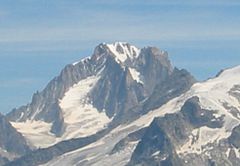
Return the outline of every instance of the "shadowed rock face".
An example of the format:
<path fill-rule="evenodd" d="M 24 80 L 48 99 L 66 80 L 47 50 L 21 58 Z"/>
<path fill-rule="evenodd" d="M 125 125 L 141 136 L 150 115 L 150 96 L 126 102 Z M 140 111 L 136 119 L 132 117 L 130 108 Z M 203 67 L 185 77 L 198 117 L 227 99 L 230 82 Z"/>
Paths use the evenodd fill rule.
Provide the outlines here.
<path fill-rule="evenodd" d="M 30 150 L 24 138 L 21 134 L 17 132 L 15 128 L 13 128 L 11 124 L 8 122 L 4 116 L 0 114 L 0 155 L 0 165 L 6 162 L 7 161 L 19 156 L 20 156 L 30 151 Z M 4 153 L 1 152 L 4 151 Z"/>
<path fill-rule="evenodd" d="M 140 142 L 137 146 L 128 165 L 130 166 L 135 165 L 139 165 L 146 166 L 150 165 L 157 166 L 173 166 L 177 165 L 182 166 L 181 161 L 178 157 L 174 149 L 174 147 L 169 137 L 162 128 L 160 128 L 158 123 L 157 120 L 154 120 L 145 133 Z"/>
<path fill-rule="evenodd" d="M 107 116 L 111 119 L 114 115 L 114 122 L 118 123 L 119 119 L 127 119 L 131 121 L 133 119 L 137 116 L 147 113 L 150 109 L 158 107 L 189 89 L 195 80 L 187 71 L 183 70 L 174 69 L 170 63 L 167 53 L 154 47 L 148 47 L 139 50 L 127 43 L 116 43 L 112 45 L 101 44 L 96 47 L 92 56 L 81 61 L 73 65 L 68 65 L 61 71 L 60 75 L 53 79 L 42 92 L 38 92 L 33 95 L 31 103 L 14 110 L 7 115 L 7 117 L 10 121 L 17 122 L 24 122 L 29 119 L 34 120 L 40 120 L 45 122 L 52 123 L 52 127 L 51 132 L 60 137 L 64 132 L 66 126 L 64 120 L 62 109 L 59 105 L 59 100 L 61 100 L 66 92 L 75 84 L 84 79 L 90 76 L 100 75 L 100 78 L 86 98 L 87 98 L 94 107 L 96 107 L 99 112 L 105 111 Z M 127 57 L 124 61 L 120 61 L 124 52 L 128 52 Z M 143 107 L 138 105 L 147 99 L 148 101 Z M 112 50 L 112 46 L 116 47 L 116 50 Z M 138 111 L 134 111 L 135 107 L 138 107 Z M 139 77 L 137 81 L 135 77 Z"/>
<path fill-rule="evenodd" d="M 191 74 L 185 70 L 184 69 L 180 70 L 176 68 L 174 68 L 172 75 L 162 83 L 157 85 L 154 90 L 152 94 L 149 98 L 145 103 L 143 109 L 144 110 L 148 110 L 158 108 L 162 105 L 164 104 L 171 99 L 180 95 L 190 89 L 190 88 L 196 81 L 192 75 L 191 77 Z"/>
<path fill-rule="evenodd" d="M 8 120 L 15 122 L 24 122 L 28 120 L 37 120 L 52 123 L 51 132 L 60 137 L 65 132 L 66 124 L 64 121 L 64 115 L 59 103 L 67 91 L 75 84 L 91 76 L 98 76 L 100 77 L 86 97 L 95 108 L 100 112 L 104 111 L 109 118 L 113 118 L 111 125 L 107 129 L 109 132 L 116 125 L 131 121 L 153 109 L 158 107 L 164 104 L 174 97 L 178 96 L 189 89 L 196 80 L 185 70 L 180 70 L 173 68 L 168 58 L 167 53 L 154 47 L 148 47 L 137 50 L 128 44 L 122 44 L 116 43 L 116 48 L 115 52 L 108 44 L 101 44 L 96 47 L 92 56 L 72 65 L 68 65 L 61 71 L 60 75 L 53 79 L 42 92 L 38 92 L 34 94 L 31 103 L 14 110 L 7 115 Z M 53 158 L 62 154 L 81 147 L 93 142 L 104 135 L 100 132 L 95 135 L 83 138 L 74 139 L 62 142 L 48 148 L 36 150 L 9 164 L 32 165 L 45 163 Z M 111 153 L 116 153 L 119 149 L 130 141 L 136 141 L 141 138 L 145 131 L 144 129 L 128 136 L 117 144 Z M 164 145 L 160 145 L 163 149 L 167 149 L 170 139 L 167 137 L 160 138 L 165 141 Z M 118 54 L 126 53 L 126 51 L 129 52 L 124 62 Z M 166 164 L 174 163 L 179 159 L 173 160 L 170 157 L 168 162 L 162 162 Z M 169 151 L 169 154 L 177 157 L 175 153 Z"/>
<path fill-rule="evenodd" d="M 8 166 L 17 166 L 15 165 L 22 166 L 34 166 L 46 163 L 48 161 L 49 161 L 55 157 L 56 157 L 68 152 L 73 151 L 79 148 L 83 147 L 92 143 L 103 136 L 106 131 L 103 131 L 91 136 L 82 138 L 78 138 L 60 142 L 53 146 L 46 148 L 42 149 L 38 149 L 31 152 L 11 162 L 9 162 L 5 165 Z"/>
<path fill-rule="evenodd" d="M 179 155 L 176 151 L 180 147 L 189 140 L 193 130 L 198 129 L 205 126 L 212 129 L 224 127 L 223 126 L 224 121 L 222 116 L 216 119 L 213 115 L 215 111 L 202 109 L 199 104 L 199 97 L 192 97 L 186 101 L 179 112 L 171 114 L 167 114 L 163 117 L 155 118 L 151 124 L 146 130 L 141 140 L 138 144 L 132 155 L 130 162 L 128 164 L 129 166 L 140 165 L 146 166 L 149 165 L 159 166 L 168 165 L 176 166 L 181 165 L 185 165 L 189 166 L 194 165 L 199 166 L 204 165 L 208 166 L 217 165 L 229 165 L 237 166 L 238 164 L 239 158 L 237 158 L 235 153 L 232 149 L 232 145 L 239 150 L 240 142 L 239 126 L 234 128 L 230 137 L 221 141 L 220 145 L 217 142 L 207 145 L 209 148 L 208 154 L 211 154 L 211 159 L 203 153 L 201 154 L 192 153 L 189 150 L 189 154 Z M 230 149 L 228 159 L 226 156 L 226 149 Z M 197 135 L 195 139 L 199 139 L 199 135 Z"/>
<path fill-rule="evenodd" d="M 201 108 L 199 104 L 199 100 L 197 97 L 193 97 L 186 102 L 182 108 L 182 112 L 184 116 L 192 125 L 196 127 L 205 126 L 212 128 L 220 128 L 222 127 L 224 122 L 223 120 L 223 116 L 216 118 L 214 116 L 214 111 L 206 110 Z M 214 121 L 211 120 L 215 119 L 214 120 Z"/>
<path fill-rule="evenodd" d="M 231 145 L 232 145 L 236 148 L 239 149 L 240 147 L 240 125 L 239 125 L 235 127 L 232 132 L 231 136 L 229 137 L 229 141 Z"/>
<path fill-rule="evenodd" d="M 41 120 L 52 123 L 51 132 L 60 137 L 65 131 L 64 113 L 59 104 L 59 100 L 64 96 L 65 92 L 78 82 L 90 76 L 99 76 L 94 85 L 87 85 L 92 88 L 85 97 L 99 112 L 105 112 L 108 117 L 113 119 L 107 127 L 92 135 L 63 141 L 43 149 L 37 149 L 7 164 L 8 165 L 31 166 L 47 163 L 51 165 L 74 165 L 97 165 L 101 164 L 121 166 L 125 164 L 132 166 L 138 165 L 145 166 L 211 166 L 215 165 L 238 166 L 240 162 L 239 143 L 239 86 L 239 80 L 235 78 L 235 74 L 240 72 L 240 67 L 230 72 L 223 71 L 218 78 L 193 85 L 195 79 L 185 70 L 180 70 L 171 66 L 166 53 L 153 47 L 149 47 L 139 50 L 128 44 L 118 43 L 112 45 L 102 44 L 96 47 L 93 56 L 73 65 L 68 65 L 47 87 L 43 92 L 39 92 L 34 95 L 32 103 L 8 114 L 8 118 L 14 121 L 25 121 L 26 119 Z M 4 162 L 5 158 L 0 158 L 0 162 Z M 44 101 L 46 95 L 49 100 Z"/>

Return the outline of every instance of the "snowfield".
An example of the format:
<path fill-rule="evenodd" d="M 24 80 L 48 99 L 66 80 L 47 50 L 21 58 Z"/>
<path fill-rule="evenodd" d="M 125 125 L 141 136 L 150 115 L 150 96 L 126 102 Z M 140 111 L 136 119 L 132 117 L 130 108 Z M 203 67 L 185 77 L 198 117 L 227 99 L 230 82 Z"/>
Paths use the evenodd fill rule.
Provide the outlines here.
<path fill-rule="evenodd" d="M 61 137 L 57 137 L 52 133 L 50 132 L 52 123 L 47 123 L 42 121 L 28 120 L 25 122 L 11 122 L 14 127 L 21 133 L 26 137 L 30 144 L 34 145 L 36 147 L 42 147 L 40 148 L 48 147 L 64 140 L 92 135 L 101 130 L 104 129 L 111 120 L 104 112 L 100 112 L 92 106 L 91 101 L 88 101 L 87 95 L 91 90 L 97 82 L 99 78 L 98 76 L 93 76 L 82 80 L 67 91 L 64 96 L 60 101 L 59 99 L 59 104 L 63 112 L 63 116 L 66 126 L 66 130 Z"/>
<path fill-rule="evenodd" d="M 201 83 L 197 83 L 186 93 L 170 101 L 161 107 L 142 116 L 138 119 L 127 125 L 122 125 L 114 129 L 108 134 L 98 141 L 80 149 L 65 154 L 56 158 L 44 165 L 45 166 L 70 165 L 83 165 L 87 166 L 98 165 L 109 166 L 107 165 L 124 166 L 130 159 L 132 153 L 136 146 L 136 142 L 126 146 L 124 150 L 117 152 L 122 155 L 114 154 L 110 155 L 110 153 L 116 143 L 127 136 L 128 134 L 150 125 L 154 117 L 161 117 L 168 113 L 178 112 L 186 100 L 194 96 L 199 96 L 201 107 L 210 110 L 218 110 L 214 115 L 216 118 L 224 114 L 224 125 L 222 128 L 212 129 L 205 126 L 202 127 L 193 131 L 188 141 L 177 150 L 177 154 L 192 153 L 204 153 L 206 149 L 202 149 L 201 147 L 209 143 L 217 142 L 222 139 L 229 137 L 231 130 L 240 123 L 239 119 L 235 117 L 223 106 L 223 102 L 227 102 L 228 104 L 237 108 L 240 110 L 240 104 L 235 97 L 231 96 L 229 92 L 233 87 L 235 85 L 240 85 L 240 66 L 237 67 L 224 71 L 219 77 L 211 79 Z M 196 138 L 196 135 L 199 135 L 198 139 L 192 144 L 191 142 L 193 138 Z"/>

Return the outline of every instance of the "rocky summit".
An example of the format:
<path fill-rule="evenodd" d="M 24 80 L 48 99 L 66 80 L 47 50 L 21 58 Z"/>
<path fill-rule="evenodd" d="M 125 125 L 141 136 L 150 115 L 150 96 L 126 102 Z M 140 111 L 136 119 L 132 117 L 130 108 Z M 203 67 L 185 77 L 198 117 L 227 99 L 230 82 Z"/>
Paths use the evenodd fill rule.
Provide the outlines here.
<path fill-rule="evenodd" d="M 203 82 L 197 82 L 187 70 L 175 68 L 170 62 L 167 52 L 154 47 L 138 48 L 128 43 L 117 42 L 112 44 L 101 43 L 94 50 L 92 55 L 72 64 L 67 65 L 58 76 L 52 79 L 42 91 L 34 94 L 30 103 L 13 110 L 3 118 L 8 127 L 2 127 L 5 124 L 0 123 L 2 131 L 17 135 L 14 147 L 7 147 L 8 141 L 0 142 L 0 146 L 4 153 L 0 153 L 1 163 L 6 165 L 31 166 L 41 165 L 48 166 L 70 165 L 91 166 L 136 166 L 211 166 L 216 165 L 237 166 L 240 162 L 240 66 L 224 70 L 215 77 Z M 5 154 L 11 153 L 18 154 L 13 157 Z"/>

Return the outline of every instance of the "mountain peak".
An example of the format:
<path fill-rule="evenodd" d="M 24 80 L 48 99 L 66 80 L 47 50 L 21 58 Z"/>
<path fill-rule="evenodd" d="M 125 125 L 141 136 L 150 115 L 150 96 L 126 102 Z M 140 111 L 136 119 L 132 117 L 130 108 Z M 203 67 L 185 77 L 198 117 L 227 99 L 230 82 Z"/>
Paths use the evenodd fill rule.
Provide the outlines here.
<path fill-rule="evenodd" d="M 130 43 L 122 42 L 114 42 L 116 43 L 109 44 L 105 44 L 105 45 L 109 52 L 110 53 L 115 56 L 115 58 L 118 62 L 123 63 L 128 59 L 132 60 L 133 59 L 138 57 L 141 51 L 141 49 L 140 49 L 135 46 L 128 44 Z"/>
<path fill-rule="evenodd" d="M 128 116 L 128 120 L 133 120 L 136 116 L 129 116 L 133 113 L 132 109 L 140 103 L 144 102 L 153 92 L 158 87 L 163 87 L 159 90 L 164 97 L 168 93 L 167 99 L 160 103 L 160 105 L 170 99 L 178 95 L 182 92 L 189 89 L 188 85 L 192 85 L 192 81 L 186 77 L 186 78 L 179 80 L 179 75 L 173 68 L 166 54 L 165 54 L 155 47 L 147 47 L 140 49 L 128 43 L 122 42 L 116 42 L 111 44 L 100 43 L 95 49 L 92 56 L 81 60 L 71 65 L 67 65 L 61 72 L 59 76 L 50 81 L 44 90 L 34 95 L 31 103 L 16 109 L 7 115 L 7 117 L 13 125 L 20 132 L 36 147 L 47 147 L 63 140 L 80 137 L 85 137 L 104 129 L 110 124 L 116 124 L 126 120 L 122 118 Z M 165 82 L 171 81 L 175 83 L 177 79 L 181 88 L 175 87 L 175 84 L 164 86 Z M 136 110 L 136 114 L 140 116 L 149 110 L 139 108 L 139 110 Z M 42 142 L 37 140 L 37 138 L 45 138 L 52 141 Z M 178 90 L 173 94 L 169 95 L 168 91 L 174 89 Z"/>
<path fill-rule="evenodd" d="M 99 55 L 106 55 L 114 57 L 114 58 L 118 63 L 125 64 L 131 62 L 140 57 L 138 56 L 141 54 L 152 55 L 159 59 L 159 60 L 163 62 L 167 60 L 168 60 L 168 53 L 165 51 L 158 49 L 157 47 L 153 47 L 149 46 L 143 48 L 139 48 L 126 42 L 116 42 L 112 43 L 102 43 L 100 44 L 95 48 L 94 55 L 96 59 L 99 59 Z"/>

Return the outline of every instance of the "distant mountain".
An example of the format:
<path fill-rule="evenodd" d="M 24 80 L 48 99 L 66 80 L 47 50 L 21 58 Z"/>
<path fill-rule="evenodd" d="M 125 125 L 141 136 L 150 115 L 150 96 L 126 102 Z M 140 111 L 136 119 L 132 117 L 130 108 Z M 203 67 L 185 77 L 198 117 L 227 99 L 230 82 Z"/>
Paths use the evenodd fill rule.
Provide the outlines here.
<path fill-rule="evenodd" d="M 123 124 L 109 131 L 102 132 L 86 138 L 80 138 L 63 142 L 43 150 L 38 150 L 17 160 L 9 165 L 13 165 L 17 163 L 20 165 L 34 165 L 46 163 L 44 166 L 70 165 L 115 165 L 119 166 L 126 165 L 130 166 L 135 165 L 147 166 L 152 165 L 167 166 L 171 165 L 176 166 L 191 166 L 195 165 L 198 166 L 227 165 L 238 166 L 240 161 L 240 110 L 240 66 L 222 71 L 216 78 L 210 79 L 204 82 L 194 84 L 188 91 L 169 101 L 165 104 L 151 111 L 128 123 Z"/>
<path fill-rule="evenodd" d="M 52 161 L 48 162 L 45 166 L 64 165 L 117 165 L 119 166 L 126 165 L 130 166 L 135 165 L 147 166 L 152 165 L 167 166 L 171 165 L 176 166 L 190 166 L 197 165 L 195 166 L 229 165 L 238 166 L 240 161 L 240 154 L 239 150 L 240 146 L 240 89 L 240 66 L 234 68 L 225 70 L 217 77 L 201 83 L 197 83 L 192 86 L 190 90 L 175 98 L 158 108 L 151 111 L 137 119 L 129 123 L 117 127 L 97 141 L 84 147 L 58 157 L 54 157 Z"/>
<path fill-rule="evenodd" d="M 53 79 L 42 92 L 34 93 L 32 103 L 14 110 L 7 115 L 11 123 L 36 149 L 5 165 L 12 166 L 34 166 L 38 165 L 51 166 L 79 165 L 84 166 L 125 166 L 212 166 L 216 165 L 231 166 L 239 166 L 240 160 L 240 66 L 221 71 L 216 77 L 205 81 L 196 83 L 195 79 L 185 70 L 179 70 L 171 65 L 166 52 L 161 51 L 154 47 L 148 47 L 140 49 L 127 43 L 118 42 L 111 44 L 101 44 L 96 47 L 92 56 L 65 67 L 59 76 Z"/>
<path fill-rule="evenodd" d="M 100 44 L 95 49 L 93 55 L 73 64 L 67 65 L 58 76 L 51 81 L 42 92 L 38 92 L 33 95 L 31 103 L 14 110 L 6 115 L 13 125 L 34 147 L 48 147 L 64 140 L 89 136 L 110 126 L 114 127 L 118 125 L 135 119 L 146 113 L 155 107 L 158 107 L 175 97 L 188 90 L 195 81 L 195 80 L 187 71 L 183 70 L 174 69 L 170 63 L 167 53 L 154 47 L 148 47 L 140 49 L 127 43 L 116 42 L 112 44 Z"/>
<path fill-rule="evenodd" d="M 22 135 L 16 131 L 16 129 L 12 127 L 12 125 L 8 122 L 4 116 L 0 114 L 0 165 L 9 161 L 9 160 L 13 160 L 13 159 L 25 154 L 26 153 L 30 151 L 29 147 L 28 147 L 27 143 Z"/>

